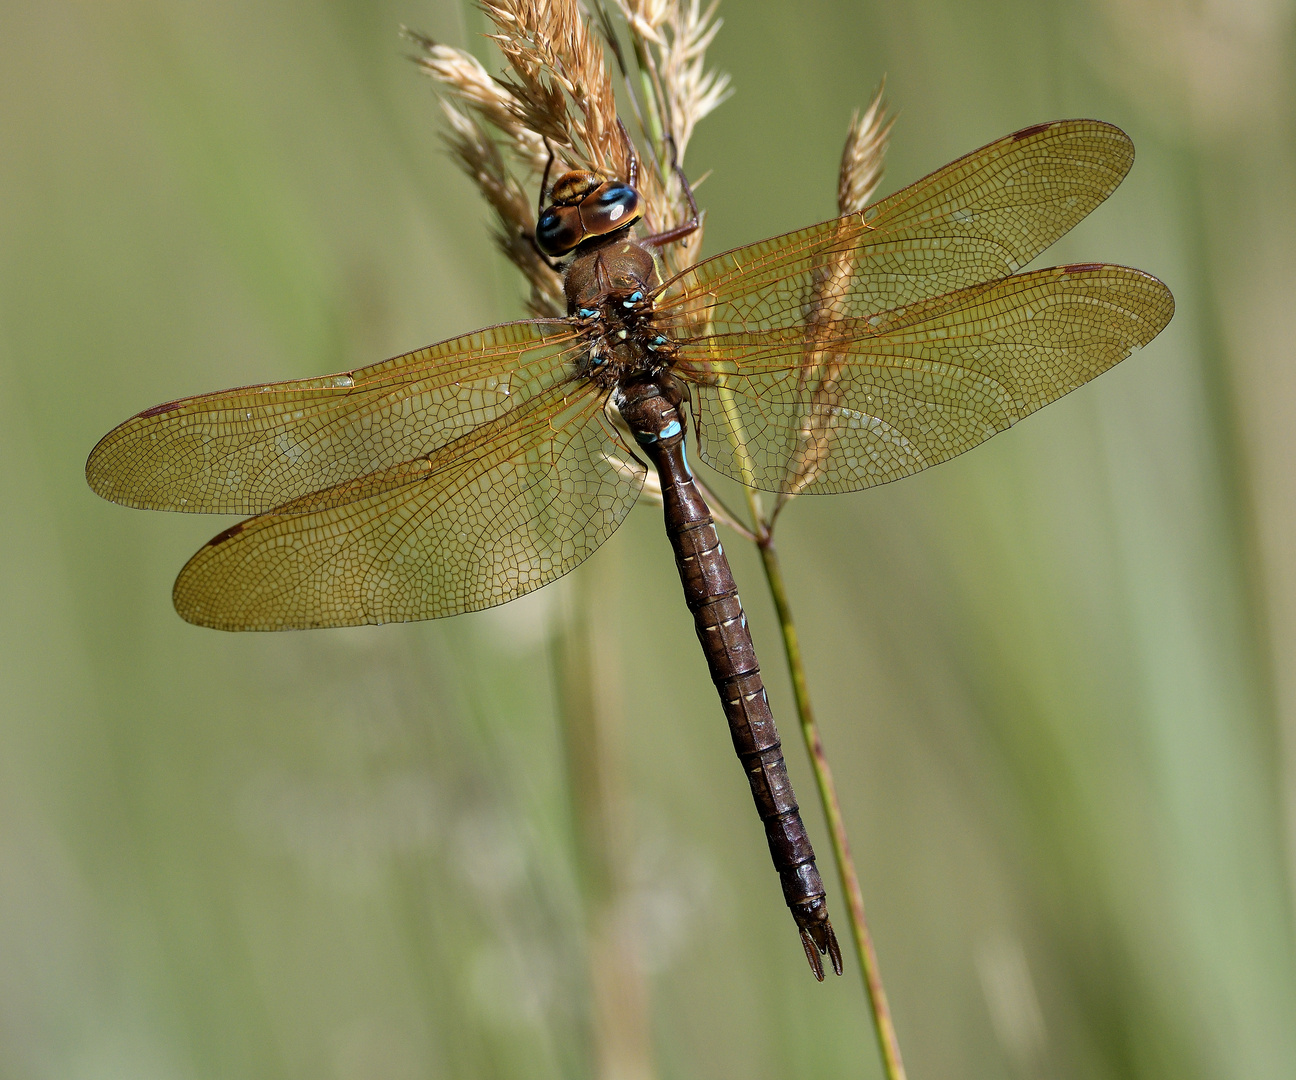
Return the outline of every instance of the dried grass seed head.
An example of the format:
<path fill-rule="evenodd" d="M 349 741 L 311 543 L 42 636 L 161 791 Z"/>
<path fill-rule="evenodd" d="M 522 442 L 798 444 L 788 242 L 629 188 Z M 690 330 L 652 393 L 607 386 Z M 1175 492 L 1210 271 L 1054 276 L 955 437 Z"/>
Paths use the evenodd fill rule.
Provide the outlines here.
<path fill-rule="evenodd" d="M 884 80 L 879 85 L 863 115 L 856 112 L 852 118 L 841 161 L 838 189 L 838 207 L 841 214 L 857 213 L 867 205 L 880 184 L 884 171 L 884 159 L 895 118 L 888 117 L 883 95 L 885 84 Z"/>

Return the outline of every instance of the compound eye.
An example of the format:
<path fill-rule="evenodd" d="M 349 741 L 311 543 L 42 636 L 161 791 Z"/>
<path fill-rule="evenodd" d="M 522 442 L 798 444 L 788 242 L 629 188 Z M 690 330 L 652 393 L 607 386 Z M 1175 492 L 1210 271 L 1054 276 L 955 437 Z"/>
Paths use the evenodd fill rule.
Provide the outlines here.
<path fill-rule="evenodd" d="M 580 204 L 586 231 L 594 235 L 601 235 L 615 231 L 639 219 L 642 215 L 639 193 L 628 184 L 614 181 L 603 184 Z"/>
<path fill-rule="evenodd" d="M 535 235 L 537 245 L 547 256 L 558 257 L 567 254 L 576 248 L 584 238 L 585 233 L 577 207 L 550 207 L 541 214 L 536 226 Z"/>

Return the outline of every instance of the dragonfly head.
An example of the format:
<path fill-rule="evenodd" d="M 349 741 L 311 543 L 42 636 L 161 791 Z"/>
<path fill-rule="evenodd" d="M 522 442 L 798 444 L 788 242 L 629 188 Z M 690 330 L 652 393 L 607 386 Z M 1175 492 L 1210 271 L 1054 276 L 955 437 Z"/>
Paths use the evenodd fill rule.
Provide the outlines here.
<path fill-rule="evenodd" d="M 535 235 L 537 245 L 543 253 L 551 257 L 559 257 L 569 254 L 586 241 L 619 232 L 643 217 L 642 199 L 634 187 L 621 181 L 607 180 L 592 172 L 570 172 L 556 179 L 550 194 L 550 204 L 538 218 Z"/>

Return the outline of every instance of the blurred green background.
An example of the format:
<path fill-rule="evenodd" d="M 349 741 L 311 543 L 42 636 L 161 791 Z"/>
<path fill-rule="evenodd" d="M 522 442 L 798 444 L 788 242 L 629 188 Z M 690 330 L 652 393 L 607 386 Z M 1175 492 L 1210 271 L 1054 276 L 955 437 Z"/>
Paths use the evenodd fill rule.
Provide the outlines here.
<path fill-rule="evenodd" d="M 170 608 L 170 582 L 190 553 L 228 521 L 138 513 L 97 500 L 83 484 L 83 460 L 98 437 L 141 407 L 229 385 L 342 370 L 521 313 L 521 284 L 486 242 L 484 207 L 441 150 L 433 90 L 404 57 L 402 22 L 489 58 L 478 11 L 432 0 L 40 1 L 0 9 L 0 536 L 0 1075 L 7 1078 L 874 1077 L 880 1074 L 857 972 L 818 986 L 807 971 L 683 603 L 657 508 L 644 505 L 579 572 L 513 606 L 439 623 L 284 635 L 227 635 L 184 625 Z M 1292 896 L 1296 782 L 1296 379 L 1290 323 L 1296 280 L 1296 141 L 1292 4 L 1129 0 L 781 4 L 729 2 L 711 58 L 733 77 L 735 96 L 699 128 L 690 152 L 713 252 L 831 216 L 846 121 L 883 74 L 898 116 L 884 193 L 1014 128 L 1065 116 L 1096 116 L 1124 126 L 1139 148 L 1135 169 L 1111 200 L 1039 261 L 1121 261 L 1163 277 L 1179 301 L 1171 327 L 1127 363 L 974 453 L 891 488 L 794 502 L 780 523 L 781 549 L 910 1077 L 1277 1078 L 1296 1076 L 1296 964 Z M 735 539 L 731 550 L 841 932 L 846 926 L 756 557 Z M 589 643 L 597 747 L 573 724 L 582 641 Z M 589 832 L 603 812 L 609 865 L 589 871 Z"/>

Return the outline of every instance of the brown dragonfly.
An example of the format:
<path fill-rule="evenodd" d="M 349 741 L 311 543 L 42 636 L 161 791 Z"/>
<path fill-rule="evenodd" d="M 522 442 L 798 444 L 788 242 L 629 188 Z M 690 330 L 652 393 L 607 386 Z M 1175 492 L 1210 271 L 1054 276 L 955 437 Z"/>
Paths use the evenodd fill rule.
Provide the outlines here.
<path fill-rule="evenodd" d="M 686 460 L 687 425 L 704 462 L 737 481 L 781 495 L 854 491 L 898 479 L 958 455 L 1096 376 L 1152 340 L 1173 315 L 1173 297 L 1161 281 L 1136 269 L 1093 263 L 1020 271 L 1114 191 L 1133 161 L 1132 143 L 1118 128 L 1089 119 L 1032 126 L 984 147 L 862 211 L 706 259 L 662 283 L 654 251 L 696 229 L 694 218 L 666 232 L 634 239 L 643 210 L 632 165 L 626 180 L 572 172 L 556 180 L 535 231 L 537 248 L 562 264 L 569 317 L 504 323 L 339 375 L 220 391 L 154 406 L 120 425 L 95 447 L 86 466 L 89 485 L 103 497 L 135 508 L 256 515 L 215 536 L 182 570 L 173 589 L 175 607 L 186 621 L 230 631 L 328 627 L 443 617 L 504 603 L 554 580 L 584 561 L 625 519 L 652 467 L 660 478 L 667 527 L 689 606 L 812 970 L 822 980 L 825 953 L 840 975 L 841 959 L 813 854 L 791 789 L 743 610 L 715 526 Z"/>

